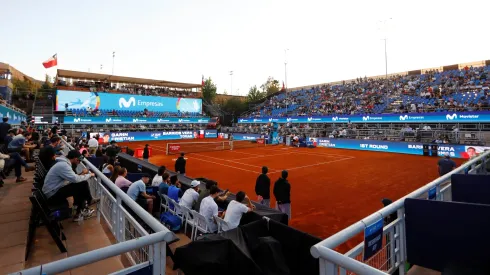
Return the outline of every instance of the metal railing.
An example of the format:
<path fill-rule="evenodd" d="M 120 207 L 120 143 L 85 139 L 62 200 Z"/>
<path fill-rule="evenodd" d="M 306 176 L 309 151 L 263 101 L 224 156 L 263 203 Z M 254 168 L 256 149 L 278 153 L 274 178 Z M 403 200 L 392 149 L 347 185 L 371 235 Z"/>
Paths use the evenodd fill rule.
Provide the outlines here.
<path fill-rule="evenodd" d="M 57 261 L 24 270 L 13 274 L 51 274 L 63 272 L 78 267 L 103 260 L 104 259 L 125 254 L 134 266 L 127 268 L 133 271 L 153 265 L 153 274 L 165 274 L 166 262 L 166 243 L 176 239 L 175 235 L 119 188 L 91 163 L 85 159 L 82 163 L 96 175 L 97 179 L 89 183 L 91 190 L 96 196 L 100 198 L 100 203 L 97 208 L 97 219 L 103 218 L 117 241 L 117 244 L 112 245 Z M 65 153 L 74 148 L 63 140 Z M 141 221 L 150 229 L 149 233 L 137 220 Z M 112 274 L 126 274 L 127 270 L 125 269 Z M 128 209 L 134 213 L 134 217 L 126 210 Z"/>
<path fill-rule="evenodd" d="M 375 274 L 375 275 L 386 274 L 392 274 L 398 270 L 398 274 L 405 274 L 406 253 L 405 242 L 405 233 L 404 204 L 405 198 L 426 198 L 429 190 L 436 187 L 436 200 L 442 200 L 446 201 L 451 199 L 451 187 L 450 180 L 452 174 L 461 173 L 475 174 L 480 173 L 486 173 L 486 167 L 487 163 L 490 159 L 490 151 L 487 151 L 478 157 L 470 160 L 451 172 L 429 183 L 365 218 L 344 229 L 313 246 L 310 251 L 314 258 L 319 258 L 320 268 L 320 275 Z M 397 214 L 397 218 L 383 228 L 383 248 L 370 258 L 365 261 L 361 260 L 363 259 L 364 242 L 359 244 L 345 254 L 335 251 L 335 248 L 360 234 L 366 227 L 381 219 L 388 217 L 395 213 Z"/>

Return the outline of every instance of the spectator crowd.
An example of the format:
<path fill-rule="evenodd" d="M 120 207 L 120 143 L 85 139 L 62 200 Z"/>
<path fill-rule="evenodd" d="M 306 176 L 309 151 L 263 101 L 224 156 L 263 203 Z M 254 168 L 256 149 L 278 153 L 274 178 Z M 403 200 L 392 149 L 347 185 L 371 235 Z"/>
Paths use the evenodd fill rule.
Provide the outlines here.
<path fill-rule="evenodd" d="M 490 99 L 489 85 L 490 81 L 490 66 L 485 67 L 466 67 L 460 70 L 454 70 L 442 72 L 436 71 L 428 71 L 424 74 L 418 75 L 401 75 L 391 76 L 387 79 L 359 78 L 349 82 L 344 81 L 340 84 L 319 86 L 280 94 L 267 99 L 264 103 L 256 107 L 248 113 L 248 117 L 277 116 L 313 116 L 318 115 L 400 113 L 413 113 L 451 111 L 475 111 L 488 110 Z"/>

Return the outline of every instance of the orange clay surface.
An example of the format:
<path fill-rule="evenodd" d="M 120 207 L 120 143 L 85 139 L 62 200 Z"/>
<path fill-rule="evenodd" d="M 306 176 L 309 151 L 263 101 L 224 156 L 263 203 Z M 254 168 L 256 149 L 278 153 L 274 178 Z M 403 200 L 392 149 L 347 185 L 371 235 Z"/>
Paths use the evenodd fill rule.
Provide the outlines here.
<path fill-rule="evenodd" d="M 290 171 L 288 179 L 291 185 L 292 216 L 290 226 L 323 239 L 362 219 L 382 207 L 381 198 L 388 198 L 394 201 L 438 177 L 437 168 L 438 158 L 400 154 L 326 148 L 297 148 L 282 146 L 269 146 L 263 147 L 187 154 L 186 175 L 193 178 L 200 177 L 216 180 L 221 189 L 228 189 L 232 192 L 245 191 L 252 200 L 256 200 L 254 189 L 256 179 L 264 165 L 269 167 L 269 176 L 271 180 L 271 190 L 283 169 Z M 179 140 L 177 141 L 155 141 L 119 143 L 120 146 L 128 146 L 133 149 L 141 148 L 148 143 L 153 151 L 149 161 L 156 165 L 165 165 L 169 170 L 174 170 L 175 155 L 166 156 L 166 143 L 194 142 L 197 140 Z M 357 238 L 346 244 L 349 249 L 361 241 Z M 221 140 L 207 139 L 198 141 L 212 142 Z M 273 198 L 271 198 L 271 205 L 275 205 Z M 459 166 L 462 162 L 456 159 Z"/>

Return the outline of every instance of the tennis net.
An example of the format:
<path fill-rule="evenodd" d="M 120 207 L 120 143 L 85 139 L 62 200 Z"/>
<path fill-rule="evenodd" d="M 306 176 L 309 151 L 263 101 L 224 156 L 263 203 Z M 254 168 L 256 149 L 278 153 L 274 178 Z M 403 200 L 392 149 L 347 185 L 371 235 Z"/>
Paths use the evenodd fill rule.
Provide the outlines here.
<path fill-rule="evenodd" d="M 183 152 L 186 153 L 194 153 L 203 152 L 216 151 L 231 150 L 232 146 L 231 142 L 227 140 L 228 141 L 210 142 L 193 142 L 171 143 L 167 143 L 166 154 L 169 155 L 178 154 Z M 255 140 L 237 140 L 233 141 L 233 150 L 237 149 L 248 148 L 264 147 L 266 144 L 265 139 L 257 139 Z"/>

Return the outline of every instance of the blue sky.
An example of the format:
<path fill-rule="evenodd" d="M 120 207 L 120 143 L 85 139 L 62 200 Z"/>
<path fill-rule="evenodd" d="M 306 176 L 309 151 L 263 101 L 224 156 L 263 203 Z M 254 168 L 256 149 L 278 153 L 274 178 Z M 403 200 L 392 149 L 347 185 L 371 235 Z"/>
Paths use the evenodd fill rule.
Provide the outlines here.
<path fill-rule="evenodd" d="M 8 63 L 25 73 L 38 79 L 43 79 L 45 73 L 55 75 L 55 69 L 45 70 L 41 63 L 57 52 L 60 69 L 99 72 L 112 73 L 112 52 L 116 51 L 115 74 L 119 75 L 196 83 L 200 83 L 201 75 L 213 77 L 220 93 L 225 90 L 230 94 L 245 94 L 252 85 L 259 86 L 270 76 L 284 82 L 284 50 L 288 48 L 288 87 L 294 87 L 353 78 L 360 76 L 383 75 L 385 70 L 383 37 L 388 36 L 388 73 L 489 59 L 488 46 L 490 39 L 487 33 L 488 21 L 480 11 L 489 9 L 489 1 L 311 1 L 227 0 L 151 1 L 101 0 L 71 1 L 49 0 L 15 0 L 2 3 L 2 16 L 0 52 L 0 61 Z M 234 70 L 232 93 L 229 73 Z M 384 27 L 378 22 L 390 18 Z"/>

